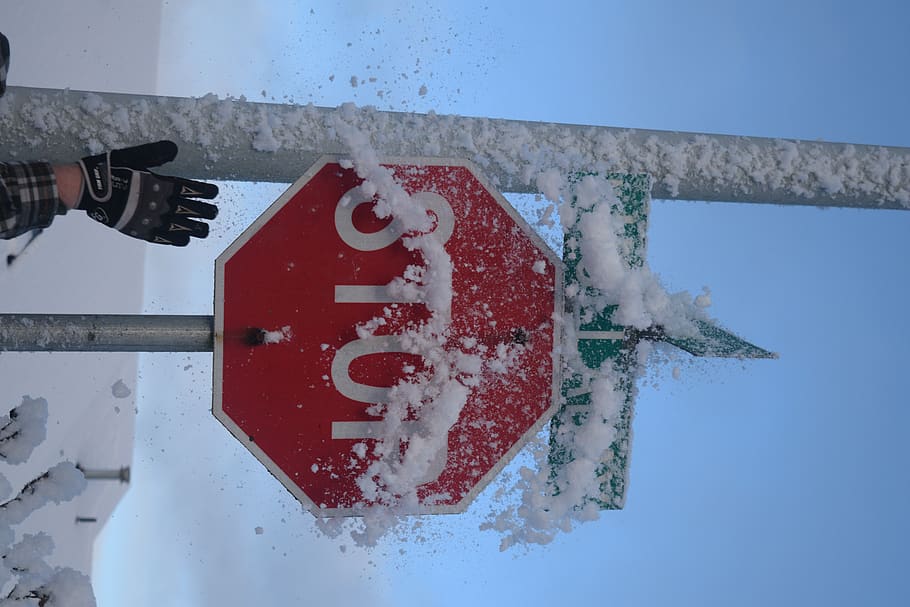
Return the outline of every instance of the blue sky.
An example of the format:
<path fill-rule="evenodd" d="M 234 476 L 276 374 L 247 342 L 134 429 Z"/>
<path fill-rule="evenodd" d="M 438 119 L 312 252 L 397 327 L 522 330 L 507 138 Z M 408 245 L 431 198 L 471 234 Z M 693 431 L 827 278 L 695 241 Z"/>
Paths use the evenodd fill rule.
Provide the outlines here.
<path fill-rule="evenodd" d="M 116 557 L 130 573 L 133 585 L 108 583 L 102 605 L 135 604 L 140 594 L 156 605 L 242 605 L 253 596 L 300 604 L 314 594 L 327 604 L 427 605 L 588 603 L 715 605 L 898 605 L 910 600 L 906 576 L 909 498 L 904 434 L 908 425 L 908 274 L 910 213 L 654 201 L 650 222 L 649 262 L 671 290 L 711 288 L 714 316 L 743 336 L 782 355 L 778 361 L 736 362 L 693 361 L 669 351 L 651 367 L 638 398 L 629 496 L 624 512 L 610 512 L 545 546 L 499 554 L 495 535 L 475 531 L 489 503 L 486 498 L 464 516 L 437 518 L 368 554 L 320 534 L 281 487 L 208 415 L 209 375 L 202 355 L 147 359 L 139 414 L 136 470 L 152 481 L 134 486 L 114 520 Z M 579 2 L 395 3 L 391 2 L 307 3 L 250 2 L 242 9 L 223 9 L 218 2 L 165 5 L 159 88 L 166 94 L 230 93 L 333 106 L 346 100 L 386 108 L 509 118 L 910 146 L 910 125 L 906 119 L 909 6 L 897 1 Z M 209 313 L 211 260 L 281 189 L 229 191 L 222 232 L 195 253 L 191 268 L 182 252 L 150 251 L 146 292 L 148 311 Z M 176 588 L 164 600 L 154 589 L 164 578 Z"/>

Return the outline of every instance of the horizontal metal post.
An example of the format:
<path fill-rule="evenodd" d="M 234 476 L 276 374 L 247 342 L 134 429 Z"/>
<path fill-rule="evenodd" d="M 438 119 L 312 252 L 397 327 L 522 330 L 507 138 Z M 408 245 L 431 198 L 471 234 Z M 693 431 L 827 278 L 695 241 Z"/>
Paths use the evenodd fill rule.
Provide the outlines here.
<path fill-rule="evenodd" d="M 200 352 L 213 350 L 214 322 L 212 316 L 140 315 L 79 315 L 51 314 L 0 314 L 0 351 L 87 352 Z"/>
<path fill-rule="evenodd" d="M 129 466 L 125 466 L 118 469 L 91 469 L 82 467 L 77 465 L 87 480 L 116 480 L 122 483 L 129 483 L 131 475 Z"/>
<path fill-rule="evenodd" d="M 348 154 L 352 129 L 380 155 L 404 157 L 425 156 L 466 158 L 478 164 L 497 187 L 506 192 L 538 192 L 538 178 L 544 170 L 646 173 L 653 175 L 653 198 L 897 209 L 910 208 L 910 148 L 860 145 L 520 121 L 432 114 L 384 112 L 371 107 L 358 108 L 350 104 L 335 108 L 258 103 L 208 96 L 196 99 L 10 87 L 0 102 L 0 143 L 7 159 L 43 159 L 67 163 L 90 152 L 162 138 L 172 139 L 181 147 L 180 156 L 163 171 L 201 179 L 294 182 L 322 154 Z"/>

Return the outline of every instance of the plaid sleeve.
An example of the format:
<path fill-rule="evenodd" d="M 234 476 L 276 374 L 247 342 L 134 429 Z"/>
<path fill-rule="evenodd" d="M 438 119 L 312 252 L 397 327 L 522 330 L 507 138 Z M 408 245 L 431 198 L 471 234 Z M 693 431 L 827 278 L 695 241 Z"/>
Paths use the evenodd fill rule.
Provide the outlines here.
<path fill-rule="evenodd" d="M 45 162 L 11 162 L 0 164 L 0 238 L 9 239 L 33 229 L 47 227 L 52 221 L 55 215 L 61 212 L 62 206 L 59 201 L 56 181 L 51 165 Z"/>

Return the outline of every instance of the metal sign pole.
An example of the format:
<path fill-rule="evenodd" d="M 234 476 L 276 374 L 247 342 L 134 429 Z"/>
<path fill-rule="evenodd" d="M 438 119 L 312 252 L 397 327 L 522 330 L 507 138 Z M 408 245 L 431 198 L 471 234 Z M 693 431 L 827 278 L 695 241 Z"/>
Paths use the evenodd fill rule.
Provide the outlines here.
<path fill-rule="evenodd" d="M 55 314 L 0 314 L 0 351 L 65 352 L 213 352 L 214 334 L 213 316 L 144 315 L 77 315 Z"/>
<path fill-rule="evenodd" d="M 887 209 L 910 209 L 910 148 L 647 130 L 384 111 L 347 105 L 337 108 L 258 103 L 208 96 L 197 99 L 11 87 L 0 103 L 0 144 L 7 159 L 41 159 L 69 163 L 91 152 L 163 138 L 174 140 L 182 150 L 176 161 L 166 167 L 169 172 L 206 180 L 293 182 L 323 154 L 350 154 L 341 134 L 356 129 L 380 156 L 468 158 L 478 165 L 501 192 L 537 193 L 537 177 L 547 170 L 598 172 L 648 173 L 653 177 L 651 198 Z"/>

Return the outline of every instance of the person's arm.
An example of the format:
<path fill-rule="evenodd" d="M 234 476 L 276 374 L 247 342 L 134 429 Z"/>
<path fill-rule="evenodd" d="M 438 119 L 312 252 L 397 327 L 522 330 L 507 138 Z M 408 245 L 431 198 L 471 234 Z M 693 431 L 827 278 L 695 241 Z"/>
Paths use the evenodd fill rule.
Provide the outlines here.
<path fill-rule="evenodd" d="M 210 227 L 205 222 L 217 217 L 217 207 L 205 201 L 216 197 L 219 189 L 213 184 L 153 173 L 149 169 L 173 160 L 177 153 L 177 146 L 171 141 L 159 141 L 87 157 L 77 163 L 54 165 L 42 162 L 20 163 L 0 163 L 0 238 L 12 238 L 28 231 L 47 227 L 56 215 L 66 213 L 69 209 L 85 211 L 92 219 L 132 237 L 154 243 L 184 246 L 193 238 L 206 238 Z"/>
<path fill-rule="evenodd" d="M 74 163 L 65 165 L 54 165 L 52 168 L 55 178 L 57 186 L 59 200 L 67 210 L 75 208 L 79 200 L 83 185 L 83 179 L 82 172 L 79 165 Z"/>
<path fill-rule="evenodd" d="M 11 162 L 0 164 L 0 238 L 7 239 L 15 237 L 29 231 L 46 227 L 51 223 L 55 215 L 65 213 L 67 207 L 60 204 L 57 187 L 58 178 L 56 168 L 45 162 Z M 4 95 L 6 88 L 6 81 L 10 60 L 10 47 L 8 39 L 0 32 L 0 96 Z M 67 185 L 67 199 L 71 200 L 72 173 L 64 178 Z"/>
<path fill-rule="evenodd" d="M 35 229 L 40 229 L 48 226 L 57 214 L 65 213 L 66 208 L 60 204 L 54 169 L 48 162 L 11 162 L 0 164 L 0 238 L 9 239 Z"/>

